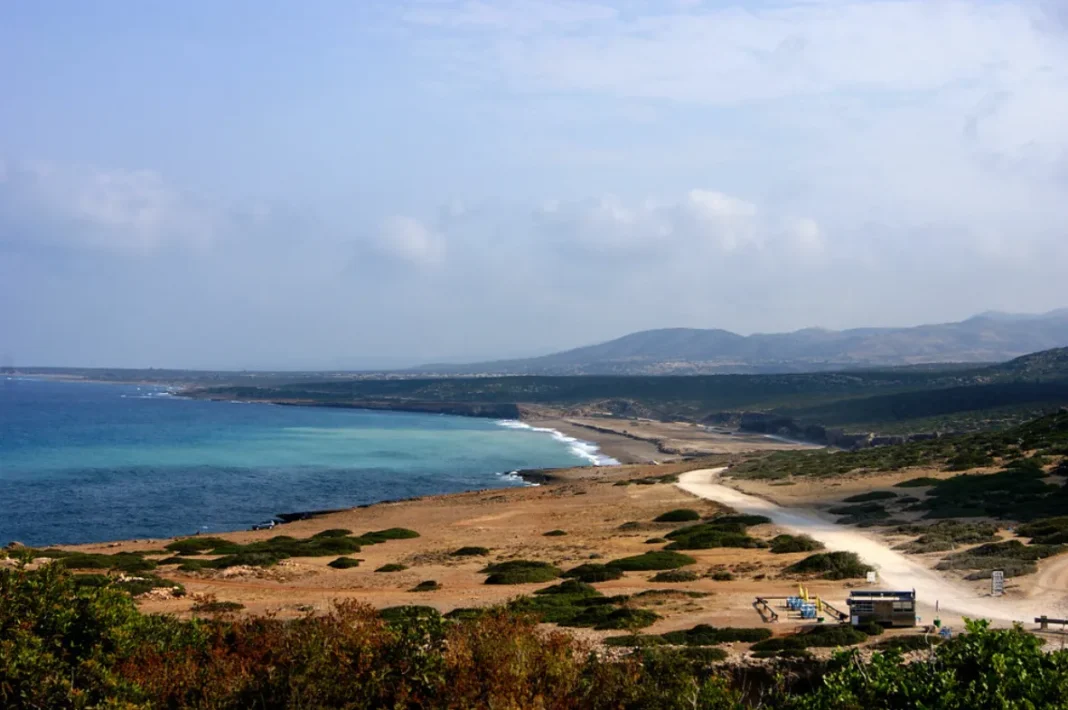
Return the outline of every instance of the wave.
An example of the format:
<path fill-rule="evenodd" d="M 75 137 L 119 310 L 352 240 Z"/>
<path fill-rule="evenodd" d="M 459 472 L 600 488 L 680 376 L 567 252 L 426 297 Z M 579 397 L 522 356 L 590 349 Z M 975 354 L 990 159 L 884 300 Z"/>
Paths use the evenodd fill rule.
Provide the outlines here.
<path fill-rule="evenodd" d="M 520 485 L 531 487 L 535 487 L 541 484 L 528 481 L 519 475 L 518 471 L 512 471 L 508 472 L 497 472 L 496 474 L 501 480 L 511 484 Z"/>
<path fill-rule="evenodd" d="M 600 448 L 597 444 L 566 435 L 555 429 L 543 427 L 536 427 L 517 420 L 497 420 L 497 424 L 505 428 L 550 434 L 555 440 L 568 445 L 571 453 L 590 462 L 593 466 L 611 466 L 620 465 L 619 461 L 600 452 Z"/>

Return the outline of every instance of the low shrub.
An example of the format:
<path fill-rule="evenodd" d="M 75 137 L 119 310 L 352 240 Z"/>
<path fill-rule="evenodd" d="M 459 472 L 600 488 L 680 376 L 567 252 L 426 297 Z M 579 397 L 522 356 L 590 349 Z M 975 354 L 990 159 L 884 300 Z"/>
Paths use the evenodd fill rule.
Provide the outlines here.
<path fill-rule="evenodd" d="M 792 574 L 815 575 L 828 580 L 837 580 L 859 578 L 864 578 L 872 568 L 862 562 L 857 554 L 852 552 L 830 552 L 828 553 L 818 553 L 805 558 L 785 568 L 785 572 Z"/>
<path fill-rule="evenodd" d="M 328 529 L 315 534 L 311 537 L 314 539 L 345 537 L 353 535 L 353 531 L 341 528 L 334 528 L 332 529 Z"/>
<path fill-rule="evenodd" d="M 936 568 L 940 570 L 975 570 L 974 574 L 969 574 L 966 578 L 975 580 L 988 578 L 994 570 L 1002 570 L 1006 577 L 1021 576 L 1034 573 L 1037 569 L 1036 561 L 1067 552 L 1068 546 L 1060 545 L 1024 545 L 1020 540 L 1011 540 L 1003 542 L 990 543 L 949 555 L 939 562 Z"/>
<path fill-rule="evenodd" d="M 631 571 L 648 571 L 671 570 L 696 563 L 694 558 L 680 553 L 668 551 L 651 551 L 639 555 L 618 559 L 610 562 L 605 566 L 626 572 Z"/>
<path fill-rule="evenodd" d="M 730 572 L 725 570 L 718 570 L 711 573 L 711 578 L 715 581 L 731 581 L 734 579 L 734 575 Z"/>
<path fill-rule="evenodd" d="M 869 637 L 865 632 L 845 624 L 841 625 L 822 625 L 802 634 L 803 639 L 807 648 L 820 647 L 819 648 L 852 646 L 863 642 Z"/>
<path fill-rule="evenodd" d="M 723 518 L 712 521 L 678 529 L 665 536 L 672 541 L 665 549 L 670 550 L 693 550 L 723 548 L 761 548 L 766 544 L 746 534 L 746 526 L 745 522 L 731 521 L 723 522 Z"/>
<path fill-rule="evenodd" d="M 665 543 L 668 541 L 664 538 L 659 537 L 650 538 L 645 540 L 645 544 L 658 544 Z"/>
<path fill-rule="evenodd" d="M 932 649 L 943 641 L 940 636 L 934 635 L 923 635 L 911 634 L 909 635 L 898 635 L 883 639 L 872 645 L 873 650 L 885 651 L 894 650 L 902 653 Z"/>
<path fill-rule="evenodd" d="M 718 663 L 727 659 L 729 655 L 726 650 L 720 648 L 706 647 L 688 647 L 678 651 L 682 656 L 693 663 L 700 665 Z"/>
<path fill-rule="evenodd" d="M 642 523 L 635 521 L 629 521 L 620 525 L 617 529 L 621 531 L 632 531 L 641 530 L 645 527 Z"/>
<path fill-rule="evenodd" d="M 613 610 L 592 626 L 597 630 L 618 630 L 643 628 L 651 625 L 660 619 L 659 615 L 649 610 L 626 607 L 621 607 Z"/>
<path fill-rule="evenodd" d="M 897 494 L 887 491 L 871 491 L 871 492 L 854 495 L 844 499 L 843 502 L 850 503 L 862 503 L 876 501 L 893 499 L 897 498 Z"/>
<path fill-rule="evenodd" d="M 489 576 L 484 583 L 492 585 L 505 585 L 538 583 L 550 581 L 561 576 L 561 570 L 549 563 L 536 561 L 518 560 L 490 564 L 481 571 Z"/>
<path fill-rule="evenodd" d="M 565 530 L 556 529 L 543 533 L 544 536 L 549 537 L 554 537 L 565 536 L 568 534 Z"/>
<path fill-rule="evenodd" d="M 894 484 L 894 487 L 899 488 L 904 488 L 925 487 L 934 486 L 940 483 L 942 479 L 926 476 L 924 477 L 918 477 L 910 479 Z"/>
<path fill-rule="evenodd" d="M 378 611 L 378 616 L 390 624 L 408 624 L 415 622 L 428 620 L 433 621 L 439 620 L 443 617 L 436 608 L 422 605 L 401 605 L 392 607 L 387 607 Z"/>
<path fill-rule="evenodd" d="M 348 569 L 358 567 L 362 560 L 349 557 L 340 557 L 328 563 L 329 567 L 336 569 Z"/>
<path fill-rule="evenodd" d="M 1068 544 L 1068 516 L 1049 518 L 1036 520 L 1030 523 L 1019 526 L 1016 530 L 1017 535 L 1031 539 L 1031 544 L 1055 545 Z"/>
<path fill-rule="evenodd" d="M 165 545 L 165 549 L 180 555 L 197 554 L 209 551 L 221 546 L 231 544 L 230 542 L 222 538 L 206 536 L 195 536 L 177 540 Z"/>
<path fill-rule="evenodd" d="M 436 580 L 426 580 L 421 582 L 420 582 L 410 590 L 414 592 L 426 592 L 439 590 L 443 587 Z"/>
<path fill-rule="evenodd" d="M 606 638 L 603 642 L 606 646 L 615 647 L 642 648 L 667 645 L 667 643 L 660 635 L 654 635 L 634 634 L 632 635 L 625 635 Z"/>
<path fill-rule="evenodd" d="M 214 614 L 223 614 L 236 612 L 246 608 L 243 604 L 231 601 L 220 601 L 213 599 L 205 599 L 194 604 L 191 610 L 194 612 Z"/>
<path fill-rule="evenodd" d="M 402 564 L 396 563 L 388 563 L 374 570 L 377 573 L 388 573 L 404 571 L 408 569 L 408 567 Z"/>
<path fill-rule="evenodd" d="M 558 584 L 537 590 L 533 593 L 536 595 L 569 595 L 583 597 L 590 597 L 601 596 L 600 592 L 591 585 L 576 579 L 568 579 Z"/>
<path fill-rule="evenodd" d="M 737 642 L 752 643 L 763 641 L 772 637 L 772 632 L 765 628 L 716 628 L 709 625 L 701 624 L 687 630 L 665 633 L 661 637 L 665 642 L 673 645 L 694 646 L 712 646 L 720 644 Z"/>
<path fill-rule="evenodd" d="M 565 572 L 563 576 L 577 579 L 583 582 L 590 583 L 601 582 L 619 579 L 624 576 L 623 570 L 613 567 L 609 567 L 603 564 L 595 563 L 586 563 Z"/>
<path fill-rule="evenodd" d="M 663 523 L 687 522 L 700 520 L 701 516 L 696 510 L 690 509 L 675 509 L 662 514 L 655 518 L 653 522 Z"/>
<path fill-rule="evenodd" d="M 651 582 L 678 583 L 682 583 L 696 581 L 698 577 L 697 573 L 689 570 L 684 570 L 679 569 L 660 572 L 655 575 L 651 578 Z"/>
<path fill-rule="evenodd" d="M 903 534 L 919 534 L 919 538 L 898 548 L 914 554 L 949 551 L 963 544 L 974 544 L 988 542 L 997 540 L 997 526 L 986 523 L 971 523 L 953 520 L 944 520 L 927 526 L 908 524 L 900 526 L 894 531 Z"/>
<path fill-rule="evenodd" d="M 461 557 L 468 556 L 487 556 L 490 552 L 489 548 L 474 546 L 466 546 L 458 549 L 449 554 L 453 556 Z"/>
<path fill-rule="evenodd" d="M 369 532 L 361 535 L 359 539 L 365 544 L 376 544 L 392 540 L 416 539 L 420 537 L 419 533 L 409 529 L 396 527 L 383 530 Z"/>
<path fill-rule="evenodd" d="M 777 536 L 770 541 L 770 552 L 778 554 L 783 554 L 815 551 L 824 549 L 824 545 L 807 535 L 792 535 L 785 534 Z"/>

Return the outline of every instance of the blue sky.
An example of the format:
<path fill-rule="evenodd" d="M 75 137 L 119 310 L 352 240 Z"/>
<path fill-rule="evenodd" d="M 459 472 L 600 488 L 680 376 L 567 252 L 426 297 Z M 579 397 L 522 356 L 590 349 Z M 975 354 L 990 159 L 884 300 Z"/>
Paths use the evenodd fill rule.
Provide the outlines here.
<path fill-rule="evenodd" d="M 0 10 L 0 353 L 20 364 L 270 368 L 357 367 L 537 354 L 658 326 L 722 327 L 746 333 L 820 326 L 902 325 L 960 319 L 984 310 L 1041 311 L 1068 305 L 1063 276 L 1068 218 L 1068 14 L 1060 3 L 944 0 L 704 2 L 473 1 L 146 3 L 104 1 L 93 3 L 5 3 Z"/>

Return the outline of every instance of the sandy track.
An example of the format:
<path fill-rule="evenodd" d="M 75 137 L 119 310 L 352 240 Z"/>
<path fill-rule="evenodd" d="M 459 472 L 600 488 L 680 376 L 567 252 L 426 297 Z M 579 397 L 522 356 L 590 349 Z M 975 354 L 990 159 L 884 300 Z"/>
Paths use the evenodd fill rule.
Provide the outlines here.
<path fill-rule="evenodd" d="M 765 499 L 743 493 L 715 482 L 724 468 L 693 471 L 679 475 L 678 487 L 694 495 L 727 505 L 741 512 L 767 516 L 779 527 L 808 535 L 821 542 L 831 551 L 854 551 L 866 562 L 878 570 L 881 586 L 899 589 L 915 589 L 920 603 L 931 608 L 937 600 L 940 609 L 966 616 L 1001 621 L 1032 621 L 1035 616 L 1033 603 L 1024 604 L 1005 598 L 980 597 L 972 590 L 948 580 L 935 571 L 891 548 L 882 540 L 851 528 L 840 526 L 812 511 L 793 508 L 785 508 Z"/>

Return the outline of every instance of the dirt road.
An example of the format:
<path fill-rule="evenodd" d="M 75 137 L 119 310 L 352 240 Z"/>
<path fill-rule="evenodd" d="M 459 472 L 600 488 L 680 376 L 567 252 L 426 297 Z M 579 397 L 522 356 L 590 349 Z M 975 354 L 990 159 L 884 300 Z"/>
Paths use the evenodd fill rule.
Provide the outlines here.
<path fill-rule="evenodd" d="M 974 618 L 984 618 L 999 622 L 1032 621 L 1035 615 L 1033 606 L 1005 598 L 980 597 L 974 591 L 946 579 L 920 562 L 890 548 L 884 541 L 852 528 L 838 525 L 813 511 L 794 508 L 783 508 L 770 501 L 743 493 L 716 482 L 723 468 L 698 470 L 680 475 L 678 487 L 696 496 L 725 504 L 741 512 L 768 516 L 778 527 L 806 534 L 823 543 L 831 551 L 855 551 L 864 561 L 877 569 L 881 587 L 899 589 L 915 589 L 920 604 L 932 608 L 937 600 L 940 610 Z"/>

